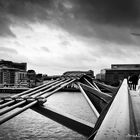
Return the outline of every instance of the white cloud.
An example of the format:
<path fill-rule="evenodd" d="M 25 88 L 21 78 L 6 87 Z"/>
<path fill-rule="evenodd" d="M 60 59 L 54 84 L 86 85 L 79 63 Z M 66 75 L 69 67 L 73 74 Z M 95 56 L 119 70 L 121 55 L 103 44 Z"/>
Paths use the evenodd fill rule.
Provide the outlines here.
<path fill-rule="evenodd" d="M 7 56 L 1 53 L 0 59 L 9 59 L 14 61 L 23 62 L 27 62 L 28 69 L 34 69 L 38 72 L 49 74 L 61 74 L 66 71 L 71 70 L 87 70 L 91 69 L 95 71 L 96 74 L 99 70 L 105 68 L 109 68 L 111 63 L 139 63 L 139 59 L 140 53 L 139 47 L 135 45 L 129 45 L 129 47 L 125 44 L 119 45 L 121 44 L 116 44 L 112 42 L 102 40 L 102 41 L 92 37 L 90 38 L 80 37 L 72 35 L 61 28 L 57 26 L 49 24 L 43 23 L 45 24 L 38 23 L 34 24 L 28 24 L 29 28 L 22 26 L 11 26 L 11 30 L 16 36 L 16 38 L 0 38 L 0 46 L 12 49 L 10 50 L 15 50 L 16 54 Z"/>
<path fill-rule="evenodd" d="M 51 28 L 50 27 L 43 24 L 33 24 L 29 26 L 33 29 L 28 28 L 20 27 L 19 26 L 10 28 L 12 31 L 17 37 L 12 45 L 15 47 L 21 57 L 25 57 L 28 58 L 28 64 L 29 68 L 33 68 L 38 67 L 37 71 L 41 72 L 41 71 L 45 72 L 46 69 L 46 73 L 52 69 L 52 73 L 55 70 L 56 73 L 58 73 L 57 68 L 62 74 L 65 70 L 76 69 L 78 70 L 83 69 L 87 69 L 88 71 L 88 66 L 92 65 L 88 62 L 92 61 L 89 59 L 93 59 L 95 60 L 87 50 L 88 50 L 88 48 L 85 43 L 81 40 L 72 36 L 67 32 L 63 30 L 60 28 L 55 28 L 57 27 Z M 43 47 L 44 48 L 50 51 L 43 51 L 45 50 L 41 48 Z M 18 47 L 18 44 L 20 44 L 20 47 Z"/>

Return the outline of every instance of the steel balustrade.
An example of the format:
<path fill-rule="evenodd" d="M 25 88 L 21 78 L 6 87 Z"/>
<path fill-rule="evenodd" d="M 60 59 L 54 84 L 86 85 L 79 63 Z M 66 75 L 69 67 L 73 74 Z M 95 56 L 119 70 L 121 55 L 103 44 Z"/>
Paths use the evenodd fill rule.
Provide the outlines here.
<path fill-rule="evenodd" d="M 14 96 L 14 99 L 12 95 L 12 98 L 11 98 L 13 100 L 7 102 L 7 103 L 4 103 L 4 104 L 0 105 L 0 107 L 1 109 L 4 109 L 0 111 L 0 115 L 6 114 L 7 112 L 14 110 L 15 108 L 19 107 L 24 104 L 24 103 L 25 105 L 21 108 L 13 113 L 1 119 L 0 119 L 0 124 L 4 123 L 6 121 L 12 118 L 15 116 L 19 114 L 37 103 L 40 103 L 41 101 L 44 101 L 42 103 L 44 103 L 46 100 L 44 100 L 44 98 L 46 99 L 47 97 L 51 96 L 53 94 L 59 90 L 66 86 L 69 84 L 73 82 L 76 80 L 76 78 L 74 79 L 72 78 L 71 80 L 70 78 L 64 79 L 63 77 L 61 80 L 57 80 L 55 82 L 49 82 L 49 85 L 46 84 L 45 85 L 41 86 L 39 88 L 35 88 L 35 89 L 30 90 L 27 92 L 22 93 L 15 96 Z M 38 91 L 40 91 L 40 90 L 44 90 L 43 92 L 38 93 Z M 7 108 L 3 108 L 7 106 L 11 105 L 10 107 L 7 107 Z M 45 92 L 51 91 L 51 92 L 49 92 L 49 94 Z M 45 89 L 48 88 L 47 90 L 44 90 Z M 34 90 L 36 90 L 37 92 L 35 92 Z M 47 86 L 44 88 L 44 86 Z M 29 95 L 32 95 L 32 96 L 29 96 Z M 48 88 L 49 86 L 50 88 Z M 36 97 L 38 97 L 37 99 Z M 13 103 L 15 103 L 14 105 Z M 11 105 L 12 103 L 13 105 Z M 32 91 L 34 91 L 32 92 Z M 22 96 L 22 95 L 24 95 Z M 40 95 L 42 95 L 40 96 Z M 43 95 L 45 95 L 43 96 Z M 27 97 L 25 98 L 25 97 Z M 40 100 L 42 100 L 40 101 Z M 21 95 L 21 96 L 20 95 Z M 18 102 L 19 101 L 19 102 Z M 26 103 L 26 104 L 25 104 Z"/>
<path fill-rule="evenodd" d="M 2 109 L 3 107 L 7 106 L 15 102 L 15 100 L 12 100 L 12 99 L 15 99 L 23 95 L 25 95 L 25 96 L 22 97 L 26 97 L 27 96 L 27 93 L 29 95 L 33 93 L 35 93 L 39 91 L 42 89 L 44 89 L 42 87 L 46 86 L 45 88 L 47 88 L 48 86 L 51 86 L 53 83 L 55 84 L 56 82 L 59 82 L 58 80 L 55 80 L 55 81 L 51 81 L 42 85 L 32 89 L 30 89 L 28 91 L 23 92 L 19 94 L 10 97 L 11 98 L 11 101 L 5 103 L 4 104 L 0 105 L 0 109 Z M 4 102 L 4 100 L 6 100 L 6 98 L 1 100 L 0 102 L 3 103 Z M 35 92 L 32 91 L 35 91 Z M 40 89 L 38 90 L 38 89 Z M 30 93 L 30 92 L 32 92 Z M 47 86 L 46 85 L 47 85 Z M 41 89 L 40 88 L 41 88 Z M 29 93 L 29 94 L 28 93 Z M 26 95 L 25 95 L 26 94 Z"/>

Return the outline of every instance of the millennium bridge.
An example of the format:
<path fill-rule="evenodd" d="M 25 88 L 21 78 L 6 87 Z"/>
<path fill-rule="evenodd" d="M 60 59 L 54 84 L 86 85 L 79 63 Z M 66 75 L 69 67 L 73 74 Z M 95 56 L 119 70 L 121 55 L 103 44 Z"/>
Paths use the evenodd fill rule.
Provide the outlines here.
<path fill-rule="evenodd" d="M 140 113 L 139 109 L 140 105 L 140 92 L 136 91 L 129 90 L 126 78 L 118 87 L 114 87 L 110 86 L 98 81 L 83 73 L 84 74 L 71 74 L 63 75 L 57 79 L 49 81 L 43 85 L 39 86 L 9 97 L 5 97 L 0 99 L 0 125 L 28 109 L 31 109 L 59 123 L 87 137 L 88 140 L 94 140 L 92 139 L 99 140 L 111 140 L 115 139 L 120 140 L 130 139 L 134 140 L 140 139 Z M 96 118 L 96 123 L 94 124 L 67 114 L 61 110 L 61 112 L 47 106 L 43 103 L 47 102 L 47 98 L 52 95 L 63 89 L 63 90 L 68 88 L 73 85 L 76 85 L 77 89 L 81 91 L 94 114 Z"/>

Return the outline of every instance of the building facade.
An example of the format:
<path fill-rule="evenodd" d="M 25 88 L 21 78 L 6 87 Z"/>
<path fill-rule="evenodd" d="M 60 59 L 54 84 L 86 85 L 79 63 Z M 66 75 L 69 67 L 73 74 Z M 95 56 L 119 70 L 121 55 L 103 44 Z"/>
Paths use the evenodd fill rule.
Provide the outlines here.
<path fill-rule="evenodd" d="M 122 69 L 127 70 L 136 70 L 136 69 L 140 70 L 140 64 L 112 64 L 111 67 L 111 69 L 119 69 L 124 70 Z"/>
<path fill-rule="evenodd" d="M 73 74 L 71 75 L 76 74 L 85 74 L 89 76 L 94 77 L 94 71 L 90 70 L 86 71 L 68 71 L 62 74 L 65 75 L 70 75 Z"/>
<path fill-rule="evenodd" d="M 16 71 L 15 74 L 15 86 L 20 87 L 24 87 L 22 86 L 27 87 L 28 86 L 27 81 L 27 72 L 25 71 Z"/>
<path fill-rule="evenodd" d="M 98 77 L 102 78 L 100 80 L 108 84 L 115 85 L 116 85 L 125 78 L 128 78 L 128 76 L 137 75 L 139 75 L 140 73 L 140 64 L 112 64 L 111 67 L 111 69 L 102 69 L 100 73 L 100 76 L 97 77 L 100 78 Z"/>
<path fill-rule="evenodd" d="M 6 86 L 12 86 L 16 83 L 14 83 L 15 79 L 15 69 L 12 68 L 2 67 L 0 69 L 0 85 L 3 86 L 1 85 Z"/>
<path fill-rule="evenodd" d="M 28 87 L 31 88 L 35 87 L 36 85 L 36 72 L 33 70 L 28 70 L 27 73 L 27 79 Z"/>
<path fill-rule="evenodd" d="M 20 82 L 20 85 L 25 85 L 25 83 L 27 83 L 26 73 L 27 65 L 26 63 L 17 63 L 10 61 L 0 60 L 0 87 L 9 86 L 15 86 L 19 84 Z"/>

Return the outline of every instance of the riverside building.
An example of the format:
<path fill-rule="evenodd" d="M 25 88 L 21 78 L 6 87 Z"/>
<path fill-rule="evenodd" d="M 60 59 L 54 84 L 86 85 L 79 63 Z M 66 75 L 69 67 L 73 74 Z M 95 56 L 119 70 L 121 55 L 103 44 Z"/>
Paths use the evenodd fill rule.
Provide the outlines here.
<path fill-rule="evenodd" d="M 139 75 L 140 73 L 140 64 L 112 64 L 111 67 L 111 69 L 102 69 L 100 73 L 100 76 L 98 74 L 98 78 L 100 77 L 100 80 L 108 84 L 111 84 L 116 85 L 125 78 L 128 78 L 128 76 L 131 76 L 135 74 L 135 75 Z"/>
<path fill-rule="evenodd" d="M 0 60 L 0 87 L 9 86 L 7 87 L 12 86 L 26 86 L 27 84 L 27 79 L 26 77 L 27 73 L 26 71 L 27 67 L 27 63 L 17 63 L 10 61 Z"/>

